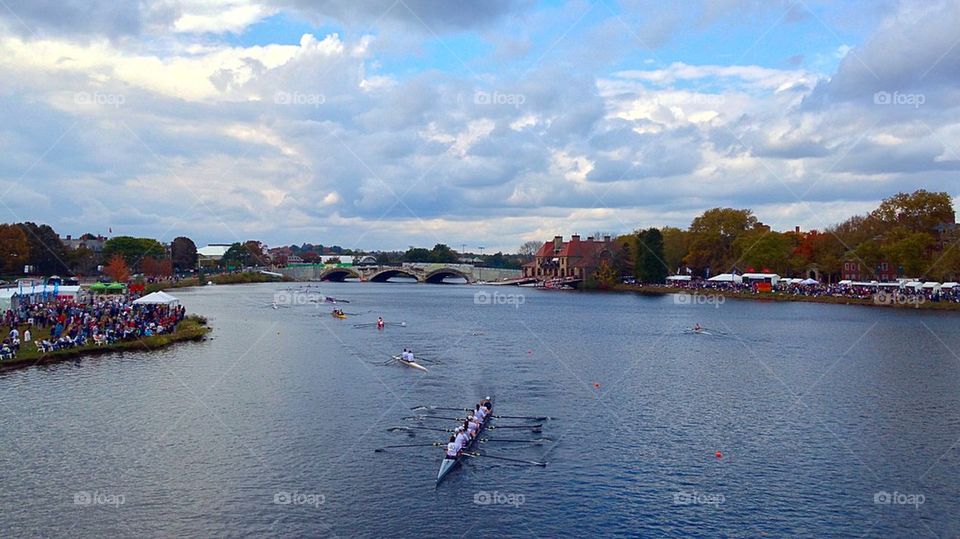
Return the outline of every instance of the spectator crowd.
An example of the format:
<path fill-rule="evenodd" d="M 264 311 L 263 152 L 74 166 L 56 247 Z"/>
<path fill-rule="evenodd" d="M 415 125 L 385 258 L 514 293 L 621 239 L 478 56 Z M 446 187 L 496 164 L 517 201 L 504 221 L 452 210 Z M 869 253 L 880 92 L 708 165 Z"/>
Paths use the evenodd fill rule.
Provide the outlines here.
<path fill-rule="evenodd" d="M 787 295 L 811 297 L 829 297 L 863 299 L 872 299 L 878 303 L 910 303 L 943 302 L 960 303 L 960 286 L 952 288 L 924 288 L 902 285 L 896 283 L 818 284 L 805 285 L 797 283 L 788 283 L 780 282 L 772 288 L 772 292 Z M 757 294 L 761 293 L 756 283 L 730 282 L 721 282 L 695 279 L 688 281 L 672 281 L 668 286 L 690 292 L 703 291 L 711 291 Z"/>
<path fill-rule="evenodd" d="M 92 344 L 107 345 L 120 341 L 173 332 L 185 316 L 185 308 L 181 306 L 153 305 L 134 305 L 131 298 L 119 299 L 99 299 L 95 297 L 88 302 L 60 299 L 20 306 L 6 311 L 0 321 L 0 330 L 4 336 L 0 351 L 0 360 L 13 358 L 23 348 L 32 343 L 40 353 Z"/>

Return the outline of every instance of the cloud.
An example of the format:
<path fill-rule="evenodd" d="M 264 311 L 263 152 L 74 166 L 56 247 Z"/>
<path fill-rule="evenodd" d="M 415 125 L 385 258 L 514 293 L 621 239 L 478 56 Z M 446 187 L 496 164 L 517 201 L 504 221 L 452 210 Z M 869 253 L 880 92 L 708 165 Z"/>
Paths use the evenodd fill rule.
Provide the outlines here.
<path fill-rule="evenodd" d="M 291 9 L 320 23 L 334 20 L 351 27 L 369 28 L 380 25 L 401 25 L 407 30 L 429 34 L 483 28 L 509 15 L 531 7 L 532 3 L 527 0 L 489 0 L 482 2 L 452 2 L 444 0 L 405 0 L 397 2 L 392 0 L 331 0 L 320 2 L 305 0 L 271 0 L 269 4 L 280 9 Z"/>

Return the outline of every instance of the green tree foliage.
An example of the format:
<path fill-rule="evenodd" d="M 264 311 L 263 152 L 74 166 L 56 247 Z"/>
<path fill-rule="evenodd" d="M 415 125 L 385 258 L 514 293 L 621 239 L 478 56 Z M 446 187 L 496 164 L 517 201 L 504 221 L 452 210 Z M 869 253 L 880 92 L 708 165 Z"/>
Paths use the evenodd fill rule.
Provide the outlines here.
<path fill-rule="evenodd" d="M 660 283 L 664 281 L 669 272 L 664 259 L 664 240 L 661 231 L 655 227 L 647 230 L 642 230 L 637 233 L 636 248 L 634 260 L 635 275 L 640 282 L 649 283 Z"/>
<path fill-rule="evenodd" d="M 423 248 L 414 248 L 412 247 L 402 255 L 402 262 L 414 262 L 425 263 L 432 262 L 432 254 L 430 250 Z"/>
<path fill-rule="evenodd" d="M 886 246 L 884 251 L 888 259 L 899 268 L 903 268 L 904 276 L 921 277 L 926 273 L 930 266 L 928 253 L 933 243 L 931 235 L 925 232 L 916 232 L 903 235 Z"/>
<path fill-rule="evenodd" d="M 114 256 L 118 254 L 122 256 L 129 267 L 135 271 L 139 270 L 141 261 L 148 256 L 156 258 L 162 258 L 166 256 L 166 251 L 163 245 L 156 240 L 149 238 L 139 238 L 128 236 L 116 236 L 106 241 L 104 247 L 102 255 L 105 260 L 111 260 Z"/>
<path fill-rule="evenodd" d="M 29 265 L 34 266 L 34 273 L 48 275 L 64 273 L 68 271 L 66 251 L 56 232 L 48 225 L 38 225 L 32 222 L 24 222 L 17 225 L 23 230 L 29 244 Z"/>
<path fill-rule="evenodd" d="M 726 271 L 737 262 L 734 252 L 734 243 L 741 234 L 756 227 L 758 220 L 749 209 L 715 208 L 706 211 L 692 221 L 689 230 L 689 252 L 684 258 L 686 265 L 701 271 L 710 268 L 712 275 Z"/>
<path fill-rule="evenodd" d="M 661 234 L 663 238 L 663 260 L 667 264 L 669 273 L 678 272 L 683 264 L 683 260 L 687 253 L 688 249 L 688 233 L 678 228 L 672 227 L 662 227 Z"/>
<path fill-rule="evenodd" d="M 455 251 L 454 251 L 448 246 L 444 244 L 436 244 L 431 252 L 431 261 L 437 263 L 456 263 L 459 257 Z"/>
<path fill-rule="evenodd" d="M 777 273 L 784 274 L 790 270 L 790 259 L 794 250 L 794 245 L 789 236 L 781 233 L 759 229 L 754 229 L 741 233 L 734 242 L 735 251 L 737 258 L 745 267 L 752 267 L 759 271 L 763 268 L 767 268 Z"/>
<path fill-rule="evenodd" d="M 78 275 L 91 275 L 95 274 L 97 267 L 101 262 L 101 258 L 93 251 L 86 247 L 80 247 L 67 253 L 67 260 L 71 273 Z"/>
<path fill-rule="evenodd" d="M 911 194 L 900 193 L 884 200 L 879 207 L 870 214 L 870 219 L 876 221 L 882 230 L 890 232 L 898 229 L 907 232 L 919 232 L 930 233 L 940 223 L 953 223 L 955 219 L 951 196 L 945 192 L 931 192 L 921 189 Z"/>
<path fill-rule="evenodd" d="M 190 270 L 196 267 L 198 257 L 196 244 L 190 238 L 181 236 L 174 239 L 171 244 L 171 257 L 173 265 L 176 271 L 183 271 Z"/>
<path fill-rule="evenodd" d="M 6 274 L 20 274 L 23 270 L 24 265 L 28 264 L 30 257 L 30 245 L 27 236 L 22 228 L 16 225 L 6 224 L 0 224 L 0 271 Z"/>
<path fill-rule="evenodd" d="M 220 263 L 221 266 L 229 268 L 235 268 L 250 265 L 250 260 L 249 251 L 244 244 L 235 241 L 228 249 L 221 258 Z"/>

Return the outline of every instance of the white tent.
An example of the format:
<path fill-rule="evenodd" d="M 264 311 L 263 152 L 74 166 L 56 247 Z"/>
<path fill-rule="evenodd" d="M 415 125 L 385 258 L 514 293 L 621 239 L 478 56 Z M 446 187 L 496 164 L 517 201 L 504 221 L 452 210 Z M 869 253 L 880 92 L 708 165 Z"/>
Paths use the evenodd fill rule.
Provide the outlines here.
<path fill-rule="evenodd" d="M 820 282 L 815 279 L 811 278 L 808 278 L 803 280 L 798 284 L 805 285 L 815 285 L 820 284 L 818 283 Z"/>
<path fill-rule="evenodd" d="M 144 304 L 153 305 L 161 304 L 162 305 L 174 306 L 179 304 L 179 299 L 162 291 L 157 291 L 142 297 L 134 301 L 133 304 L 144 305 Z"/>
<path fill-rule="evenodd" d="M 708 279 L 708 281 L 715 282 L 731 282 L 742 283 L 742 277 L 738 275 L 727 273 L 722 273 Z"/>
<path fill-rule="evenodd" d="M 673 276 L 669 276 L 665 279 L 668 281 L 689 281 L 692 279 L 691 276 L 687 275 L 671 275 Z"/>
<path fill-rule="evenodd" d="M 937 289 L 941 287 L 941 283 L 935 282 L 930 281 L 928 282 L 924 282 L 922 286 L 922 288 L 927 289 Z"/>
<path fill-rule="evenodd" d="M 943 284 L 941 288 L 950 290 L 960 285 L 960 283 L 954 282 L 947 282 Z"/>

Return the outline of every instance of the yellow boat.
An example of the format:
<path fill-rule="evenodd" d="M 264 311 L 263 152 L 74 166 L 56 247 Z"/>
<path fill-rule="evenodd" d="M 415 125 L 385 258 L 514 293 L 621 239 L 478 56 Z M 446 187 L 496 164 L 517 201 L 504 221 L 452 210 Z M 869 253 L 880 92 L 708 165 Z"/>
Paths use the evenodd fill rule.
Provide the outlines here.
<path fill-rule="evenodd" d="M 341 319 L 346 319 L 347 317 L 348 316 L 344 314 L 332 313 L 331 314 L 332 316 Z"/>

